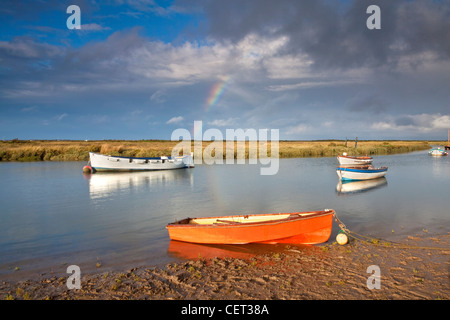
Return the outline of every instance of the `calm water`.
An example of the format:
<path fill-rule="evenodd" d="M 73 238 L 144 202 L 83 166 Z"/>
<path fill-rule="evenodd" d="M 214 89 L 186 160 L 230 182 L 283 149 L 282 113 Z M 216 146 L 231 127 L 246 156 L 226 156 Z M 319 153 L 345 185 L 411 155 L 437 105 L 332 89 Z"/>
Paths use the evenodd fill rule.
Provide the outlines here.
<path fill-rule="evenodd" d="M 270 245 L 214 246 L 183 245 L 169 240 L 165 224 L 187 217 L 249 213 L 292 212 L 333 208 L 344 223 L 356 232 L 392 240 L 428 230 L 428 234 L 443 234 L 450 231 L 450 157 L 433 158 L 426 151 L 407 154 L 375 157 L 373 165 L 390 167 L 386 178 L 368 183 L 347 183 L 340 186 L 335 170 L 336 158 L 281 159 L 279 173 L 273 176 L 260 176 L 259 165 L 198 165 L 193 169 L 158 172 L 128 173 L 99 173 L 88 176 L 82 174 L 83 162 L 0 163 L 0 278 L 17 277 L 50 272 L 65 273 L 68 264 L 80 265 L 82 272 L 145 265 L 161 265 L 178 259 L 215 254 L 228 251 L 244 256 L 255 251 L 275 247 Z M 335 223 L 330 243 L 339 229 Z M 102 265 L 96 270 L 96 262 Z"/>

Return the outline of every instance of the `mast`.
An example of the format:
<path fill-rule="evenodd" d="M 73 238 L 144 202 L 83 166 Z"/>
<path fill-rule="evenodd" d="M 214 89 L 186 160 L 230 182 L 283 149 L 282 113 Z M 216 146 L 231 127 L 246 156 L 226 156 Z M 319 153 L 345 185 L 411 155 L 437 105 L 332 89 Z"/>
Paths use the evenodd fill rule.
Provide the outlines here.
<path fill-rule="evenodd" d="M 446 150 L 450 150 L 450 128 L 448 131 L 448 142 L 444 149 Z"/>

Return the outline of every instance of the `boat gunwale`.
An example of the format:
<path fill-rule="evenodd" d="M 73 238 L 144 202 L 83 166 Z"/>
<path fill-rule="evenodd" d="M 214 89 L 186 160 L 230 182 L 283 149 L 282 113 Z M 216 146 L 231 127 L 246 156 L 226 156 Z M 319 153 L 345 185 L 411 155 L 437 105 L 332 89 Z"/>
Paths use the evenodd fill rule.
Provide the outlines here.
<path fill-rule="evenodd" d="M 179 160 L 181 161 L 183 157 L 188 157 L 186 156 L 180 156 L 174 157 L 170 156 L 154 157 L 128 157 L 124 156 L 108 155 L 100 153 L 92 152 L 89 153 L 97 156 L 108 157 L 126 159 L 146 160 L 168 160 L 166 159 L 173 160 Z"/>
<path fill-rule="evenodd" d="M 352 167 L 338 166 L 336 169 L 336 171 L 344 171 L 358 173 L 375 173 L 384 172 L 388 170 L 388 167 L 382 167 L 370 169 L 369 168 L 357 167 Z"/>
<path fill-rule="evenodd" d="M 373 160 L 373 157 L 367 156 L 348 156 L 340 155 L 336 157 L 341 158 L 345 158 L 357 160 Z"/>
<path fill-rule="evenodd" d="M 278 213 L 257 214 L 221 216 L 206 217 L 190 218 L 186 218 L 169 224 L 165 227 L 167 228 L 229 228 L 252 227 L 282 224 L 296 222 L 300 220 L 305 220 L 335 214 L 335 210 L 331 209 L 326 209 L 326 210 L 306 212 Z M 249 216 L 270 216 L 273 215 L 289 215 L 285 218 L 264 221 L 246 222 L 230 221 L 230 223 L 221 223 L 199 224 L 183 223 L 179 223 L 182 221 L 190 221 L 196 219 L 218 219 L 235 218 Z"/>
<path fill-rule="evenodd" d="M 166 168 L 119 168 L 114 168 L 96 167 L 91 167 L 94 168 L 96 171 L 101 172 L 135 172 L 154 171 L 173 170 L 185 169 L 185 167 L 177 167 L 168 169 Z"/>

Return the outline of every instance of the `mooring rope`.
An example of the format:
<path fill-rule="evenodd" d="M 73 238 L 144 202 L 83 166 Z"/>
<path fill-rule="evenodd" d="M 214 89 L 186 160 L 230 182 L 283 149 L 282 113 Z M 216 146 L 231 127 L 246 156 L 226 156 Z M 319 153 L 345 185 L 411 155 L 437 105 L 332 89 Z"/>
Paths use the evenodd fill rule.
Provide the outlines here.
<path fill-rule="evenodd" d="M 385 247 L 386 248 L 391 248 L 414 249 L 420 249 L 439 250 L 446 251 L 450 250 L 450 248 L 437 247 L 427 246 L 421 246 L 411 245 L 390 241 L 386 241 L 378 238 L 362 235 L 349 230 L 345 224 L 338 218 L 335 211 L 334 216 L 337 223 L 341 229 L 346 235 L 355 239 L 372 245 Z"/>

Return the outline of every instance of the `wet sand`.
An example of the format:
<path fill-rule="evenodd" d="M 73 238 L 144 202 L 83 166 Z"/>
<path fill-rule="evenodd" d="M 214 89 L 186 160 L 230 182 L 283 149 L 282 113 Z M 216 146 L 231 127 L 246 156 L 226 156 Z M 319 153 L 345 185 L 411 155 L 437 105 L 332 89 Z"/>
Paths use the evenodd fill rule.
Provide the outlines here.
<path fill-rule="evenodd" d="M 81 289 L 68 289 L 67 284 L 68 274 L 59 276 L 42 275 L 40 279 L 13 281 L 2 281 L 0 288 L 0 300 L 448 300 L 450 296 L 450 234 L 435 236 L 409 236 L 402 241 L 408 248 L 398 247 L 389 243 L 373 243 L 351 239 L 350 243 L 342 246 L 333 241 L 324 246 L 300 247 L 287 244 L 282 252 L 267 253 L 247 258 L 201 257 L 180 263 L 173 263 L 161 268 L 151 267 L 132 268 L 121 272 L 110 272 L 87 274 L 81 275 Z M 378 266 L 380 273 L 380 288 L 376 288 L 375 273 L 367 270 L 369 266 Z"/>

